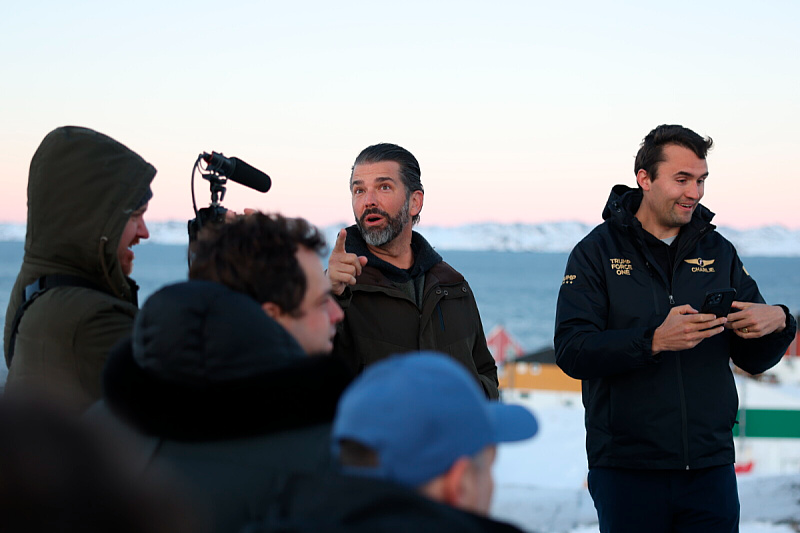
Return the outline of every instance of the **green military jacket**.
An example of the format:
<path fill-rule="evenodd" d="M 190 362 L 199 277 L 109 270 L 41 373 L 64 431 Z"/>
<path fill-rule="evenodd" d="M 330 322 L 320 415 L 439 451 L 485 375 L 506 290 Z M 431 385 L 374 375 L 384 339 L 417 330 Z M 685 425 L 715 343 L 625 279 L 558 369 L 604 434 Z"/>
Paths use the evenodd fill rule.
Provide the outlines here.
<path fill-rule="evenodd" d="M 29 172 L 27 230 L 23 263 L 12 291 L 6 315 L 4 345 L 9 372 L 6 388 L 7 393 L 43 388 L 82 409 L 100 397 L 102 369 L 110 348 L 130 332 L 136 312 L 136 285 L 125 277 L 117 257 L 118 243 L 131 213 L 147 192 L 156 172 L 155 168 L 125 146 L 99 132 L 79 127 L 61 127 L 47 135 L 33 157 Z M 63 274 L 81 277 L 101 289 L 67 286 L 50 289 L 31 304 L 20 320 L 12 362 L 8 360 L 11 326 L 26 287 L 44 275 Z"/>
<path fill-rule="evenodd" d="M 348 361 L 357 372 L 363 370 L 367 365 L 394 354 L 422 350 L 435 350 L 449 355 L 464 365 L 475 376 L 488 398 L 499 398 L 496 364 L 487 346 L 479 311 L 472 290 L 462 275 L 445 262 L 418 233 L 414 232 L 412 246 L 415 250 L 415 265 L 410 274 L 412 278 L 422 280 L 420 302 L 415 301 L 405 288 L 407 284 L 391 280 L 392 269 L 367 251 L 366 246 L 356 227 L 352 225 L 348 230 L 346 249 L 359 255 L 367 255 L 368 261 L 355 285 L 348 287 L 338 300 L 345 313 L 345 318 L 338 326 L 334 346 L 334 354 Z"/>

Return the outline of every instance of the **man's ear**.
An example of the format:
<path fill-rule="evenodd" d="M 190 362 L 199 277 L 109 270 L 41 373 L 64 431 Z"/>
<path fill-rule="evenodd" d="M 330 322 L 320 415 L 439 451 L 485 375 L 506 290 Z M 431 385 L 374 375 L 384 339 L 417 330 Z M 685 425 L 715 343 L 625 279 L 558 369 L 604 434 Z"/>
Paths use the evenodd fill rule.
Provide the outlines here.
<path fill-rule="evenodd" d="M 276 319 L 282 314 L 282 309 L 276 304 L 272 302 L 266 302 L 262 304 L 262 308 L 267 315 L 271 318 Z"/>
<path fill-rule="evenodd" d="M 645 191 L 649 191 L 651 186 L 652 180 L 648 172 L 643 169 L 639 169 L 636 176 L 636 180 L 638 185 Z"/>
<path fill-rule="evenodd" d="M 463 509 L 468 507 L 470 495 L 474 489 L 473 473 L 469 457 L 461 457 L 455 461 L 448 471 L 443 476 L 443 496 L 446 503 L 454 507 Z"/>
<path fill-rule="evenodd" d="M 417 215 L 420 213 L 423 206 L 424 195 L 423 191 L 416 190 L 412 192 L 410 199 L 409 206 L 409 212 L 412 217 Z"/>

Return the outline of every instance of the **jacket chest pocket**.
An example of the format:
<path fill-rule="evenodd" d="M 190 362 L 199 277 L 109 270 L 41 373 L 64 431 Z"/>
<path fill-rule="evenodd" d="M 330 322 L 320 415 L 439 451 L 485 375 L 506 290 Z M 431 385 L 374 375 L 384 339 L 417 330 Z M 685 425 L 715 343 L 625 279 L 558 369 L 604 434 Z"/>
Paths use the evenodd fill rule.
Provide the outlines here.
<path fill-rule="evenodd" d="M 613 269 L 606 277 L 608 287 L 609 309 L 607 329 L 625 329 L 660 323 L 669 311 L 670 307 L 668 290 L 656 272 L 649 271 L 644 264 L 631 263 L 628 269 L 622 271 Z"/>
<path fill-rule="evenodd" d="M 425 302 L 423 310 L 420 316 L 421 337 L 432 337 L 428 342 L 438 346 L 446 345 L 473 335 L 479 325 L 476 319 L 477 312 L 473 312 L 467 286 L 449 286 L 434 288 L 430 300 Z"/>

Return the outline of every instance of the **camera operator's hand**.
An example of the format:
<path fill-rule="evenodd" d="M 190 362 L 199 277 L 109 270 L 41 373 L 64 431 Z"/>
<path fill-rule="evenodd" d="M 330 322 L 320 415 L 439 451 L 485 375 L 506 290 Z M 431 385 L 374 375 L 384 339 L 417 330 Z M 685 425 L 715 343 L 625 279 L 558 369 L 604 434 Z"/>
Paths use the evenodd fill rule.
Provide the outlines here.
<path fill-rule="evenodd" d="M 225 222 L 228 223 L 235 221 L 238 218 L 242 216 L 247 216 L 259 212 L 257 209 L 248 208 L 244 208 L 244 214 L 239 213 L 232 210 L 228 209 L 225 214 Z"/>
<path fill-rule="evenodd" d="M 367 264 L 367 258 L 364 256 L 358 256 L 352 253 L 348 253 L 345 248 L 345 242 L 347 233 L 345 229 L 341 229 L 339 233 L 330 257 L 326 273 L 331 283 L 331 290 L 337 296 L 343 293 L 347 285 L 354 285 L 356 282 L 356 277 L 360 275 L 363 267 Z"/>
<path fill-rule="evenodd" d="M 748 302 L 733 301 L 732 311 L 728 316 L 729 320 L 725 327 L 733 330 L 736 335 L 745 339 L 759 338 L 774 332 L 781 332 L 786 326 L 786 317 L 782 307 Z"/>
<path fill-rule="evenodd" d="M 653 355 L 662 351 L 675 351 L 693 348 L 703 340 L 722 332 L 727 318 L 723 317 L 718 318 L 712 314 L 702 314 L 687 304 L 675 307 L 671 310 L 662 324 L 654 331 L 652 343 Z"/>

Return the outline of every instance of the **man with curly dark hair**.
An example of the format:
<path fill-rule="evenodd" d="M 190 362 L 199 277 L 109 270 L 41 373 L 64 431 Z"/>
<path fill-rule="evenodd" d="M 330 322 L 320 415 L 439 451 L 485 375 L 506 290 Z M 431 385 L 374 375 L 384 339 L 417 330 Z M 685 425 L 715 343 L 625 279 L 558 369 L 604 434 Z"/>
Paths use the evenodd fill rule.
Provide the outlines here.
<path fill-rule="evenodd" d="M 213 228 L 193 246 L 190 278 L 218 282 L 232 289 L 250 296 L 260 304 L 266 313 L 290 333 L 309 355 L 330 354 L 336 325 L 343 317 L 343 312 L 332 296 L 330 283 L 324 274 L 319 256 L 325 249 L 325 241 L 319 230 L 302 218 L 288 218 L 256 212 L 219 227 Z"/>

